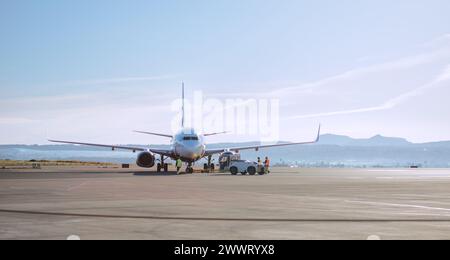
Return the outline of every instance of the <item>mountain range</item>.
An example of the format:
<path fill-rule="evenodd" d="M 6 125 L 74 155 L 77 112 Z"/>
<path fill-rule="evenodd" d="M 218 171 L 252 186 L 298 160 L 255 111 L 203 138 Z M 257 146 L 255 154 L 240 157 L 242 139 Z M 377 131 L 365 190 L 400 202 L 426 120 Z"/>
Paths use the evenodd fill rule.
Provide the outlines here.
<path fill-rule="evenodd" d="M 346 136 L 329 134 L 321 135 L 320 142 L 313 145 L 295 146 L 267 149 L 262 149 L 258 152 L 252 151 L 242 151 L 243 159 L 255 160 L 258 156 L 262 157 L 269 156 L 275 164 L 290 166 L 315 167 L 407 167 L 413 165 L 418 165 L 424 167 L 450 167 L 450 141 L 423 143 L 412 143 L 402 138 L 386 137 L 379 135 L 366 139 L 357 139 Z M 93 147 L 66 145 L 0 145 L 0 159 L 24 160 L 39 159 L 56 160 L 54 159 L 117 162 L 134 162 L 136 155 L 127 151 L 117 151 L 113 152 L 109 149 Z M 210 144 L 207 148 L 230 147 L 243 146 L 259 144 L 259 142 L 250 142 L 246 143 L 224 143 Z M 153 145 L 154 148 L 164 148 L 168 145 Z"/>

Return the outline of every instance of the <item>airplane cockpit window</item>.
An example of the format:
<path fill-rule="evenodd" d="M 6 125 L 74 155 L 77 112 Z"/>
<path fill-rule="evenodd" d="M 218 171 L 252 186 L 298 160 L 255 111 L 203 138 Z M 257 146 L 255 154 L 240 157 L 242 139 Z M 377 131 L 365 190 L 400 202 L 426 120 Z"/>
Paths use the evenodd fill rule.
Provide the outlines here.
<path fill-rule="evenodd" d="M 183 140 L 188 141 L 197 141 L 200 139 L 196 136 L 185 136 L 183 139 Z"/>

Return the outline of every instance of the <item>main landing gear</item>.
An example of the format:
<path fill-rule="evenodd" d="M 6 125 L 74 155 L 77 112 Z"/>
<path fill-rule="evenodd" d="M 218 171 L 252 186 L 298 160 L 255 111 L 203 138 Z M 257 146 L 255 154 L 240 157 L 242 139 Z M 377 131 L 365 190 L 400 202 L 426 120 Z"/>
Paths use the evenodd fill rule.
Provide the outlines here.
<path fill-rule="evenodd" d="M 164 158 L 165 160 L 164 156 L 161 155 L 161 158 L 160 163 L 157 164 L 157 171 L 158 173 L 162 171 L 162 170 L 167 173 L 168 171 L 168 164 L 164 162 Z"/>
<path fill-rule="evenodd" d="M 215 166 L 212 162 L 212 156 L 209 156 L 208 159 L 208 163 L 205 163 L 204 166 L 204 171 L 207 172 L 213 172 L 215 170 Z"/>

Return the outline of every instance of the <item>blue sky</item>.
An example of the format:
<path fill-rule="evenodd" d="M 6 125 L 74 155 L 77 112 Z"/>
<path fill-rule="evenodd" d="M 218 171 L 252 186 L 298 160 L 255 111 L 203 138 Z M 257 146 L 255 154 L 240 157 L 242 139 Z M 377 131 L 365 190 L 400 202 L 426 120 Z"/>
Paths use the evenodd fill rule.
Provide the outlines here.
<path fill-rule="evenodd" d="M 245 98 L 252 95 L 278 97 L 282 103 L 281 139 L 292 140 L 309 138 L 319 122 L 323 123 L 325 132 L 363 137 L 379 134 L 404 137 L 417 142 L 450 139 L 450 115 L 448 71 L 450 60 L 450 2 L 445 0 L 351 1 L 128 1 L 47 0 L 43 1 L 5 0 L 0 2 L 0 87 L 2 95 L 0 105 L 0 143 L 44 143 L 47 137 L 114 143 L 164 143 L 162 139 L 135 135 L 129 131 L 134 129 L 168 131 L 173 113 L 164 107 L 179 95 L 179 84 L 184 79 L 190 92 L 201 90 L 213 97 L 232 95 Z M 240 137 L 225 136 L 214 138 L 213 142 L 236 140 L 254 140 L 256 136 Z"/>

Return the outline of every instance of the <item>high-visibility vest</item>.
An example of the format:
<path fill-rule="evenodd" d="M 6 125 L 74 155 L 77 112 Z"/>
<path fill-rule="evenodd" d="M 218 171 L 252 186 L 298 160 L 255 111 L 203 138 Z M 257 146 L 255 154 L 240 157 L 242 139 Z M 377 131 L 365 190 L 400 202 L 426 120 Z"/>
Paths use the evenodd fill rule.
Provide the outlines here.
<path fill-rule="evenodd" d="M 182 161 L 181 160 L 177 160 L 176 163 L 176 167 L 182 167 Z"/>
<path fill-rule="evenodd" d="M 268 167 L 270 166 L 270 161 L 268 158 L 265 162 L 265 166 Z"/>

